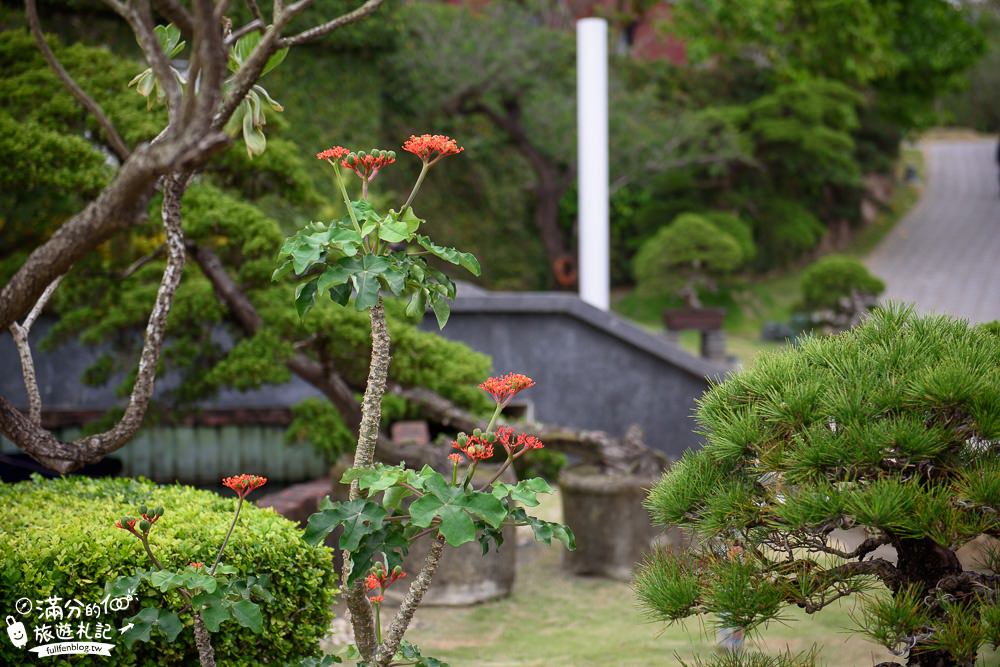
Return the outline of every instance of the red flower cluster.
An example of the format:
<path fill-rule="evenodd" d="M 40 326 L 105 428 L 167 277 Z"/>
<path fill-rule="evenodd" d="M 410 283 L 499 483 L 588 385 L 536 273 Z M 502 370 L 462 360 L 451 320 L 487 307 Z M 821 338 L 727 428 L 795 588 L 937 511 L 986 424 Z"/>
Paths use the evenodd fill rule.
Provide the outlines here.
<path fill-rule="evenodd" d="M 418 136 L 413 135 L 402 145 L 403 149 L 419 157 L 424 163 L 432 164 L 444 157 L 462 152 L 465 148 L 457 146 L 457 141 L 447 136 L 425 134 Z"/>
<path fill-rule="evenodd" d="M 342 158 L 349 154 L 349 150 L 341 146 L 334 146 L 316 154 L 317 159 L 322 160 L 337 160 Z"/>
<path fill-rule="evenodd" d="M 248 474 L 241 474 L 236 476 L 224 478 L 221 483 L 235 492 L 242 500 L 250 493 L 258 488 L 262 487 L 267 481 L 266 477 Z"/>
<path fill-rule="evenodd" d="M 191 562 L 190 561 L 189 566 L 196 569 L 200 569 L 204 567 L 204 564 L 201 562 Z"/>
<path fill-rule="evenodd" d="M 493 441 L 495 440 L 495 436 L 488 434 L 480 434 L 477 432 L 470 436 L 464 433 L 459 434 L 457 440 L 453 441 L 452 446 L 465 454 L 473 462 L 492 458 L 494 451 Z"/>
<path fill-rule="evenodd" d="M 135 534 L 136 534 L 135 525 L 138 520 L 134 518 L 124 517 L 114 523 L 115 527 L 126 530 Z"/>
<path fill-rule="evenodd" d="M 407 577 L 400 566 L 396 566 L 391 572 L 387 572 L 382 564 L 376 564 L 366 578 L 365 581 L 366 588 L 371 591 L 378 589 L 379 593 L 369 596 L 370 601 L 374 603 L 380 603 L 384 601 L 384 594 L 385 590 L 399 579 Z"/>
<path fill-rule="evenodd" d="M 457 453 L 453 453 L 446 457 L 456 465 L 458 465 L 462 463 L 464 459 L 463 459 L 462 455 Z"/>
<path fill-rule="evenodd" d="M 496 430 L 497 439 L 511 457 L 517 457 L 532 449 L 540 449 L 544 447 L 544 443 L 535 436 L 522 433 L 517 433 L 515 438 L 514 428 L 502 426 Z"/>
<path fill-rule="evenodd" d="M 494 398 L 498 405 L 505 407 L 514 396 L 521 391 L 535 386 L 535 382 L 530 378 L 522 374 L 516 373 L 509 373 L 503 376 L 489 378 L 479 385 L 481 389 Z"/>
<path fill-rule="evenodd" d="M 368 183 L 375 177 L 379 170 L 394 163 L 396 159 L 395 151 L 387 151 L 373 148 L 370 152 L 361 151 L 348 153 L 341 161 L 342 166 L 355 172 L 357 176 Z"/>
<path fill-rule="evenodd" d="M 141 539 L 145 535 L 164 513 L 163 507 L 159 507 L 147 509 L 146 505 L 140 505 L 139 510 L 140 518 L 134 518 L 126 516 L 115 522 L 115 527 L 126 530 Z"/>

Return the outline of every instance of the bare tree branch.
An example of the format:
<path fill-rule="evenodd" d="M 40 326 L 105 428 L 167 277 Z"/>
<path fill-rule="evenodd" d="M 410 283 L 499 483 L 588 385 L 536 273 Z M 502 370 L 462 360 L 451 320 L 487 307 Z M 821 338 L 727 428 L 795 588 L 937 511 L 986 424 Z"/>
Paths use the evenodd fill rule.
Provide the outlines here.
<path fill-rule="evenodd" d="M 110 148 L 121 161 L 126 160 L 131 152 L 127 145 L 99 104 L 82 89 L 60 63 L 49 46 L 42 31 L 37 10 L 36 0 L 25 0 L 25 8 L 28 25 L 38 48 L 51 68 L 69 91 L 82 106 L 93 115 L 104 134 Z"/>
<path fill-rule="evenodd" d="M 264 19 L 256 0 L 244 0 L 251 14 L 255 20 L 259 22 L 261 26 L 267 25 Z"/>
<path fill-rule="evenodd" d="M 255 31 L 263 32 L 265 28 L 265 24 L 256 18 L 238 29 L 231 32 L 231 34 L 226 37 L 225 42 L 228 45 L 233 44 L 245 35 Z"/>
<path fill-rule="evenodd" d="M 14 323 L 10 325 L 10 331 L 20 358 L 25 389 L 29 404 L 29 418 L 35 426 L 41 426 L 41 410 L 42 404 L 29 341 L 30 330 L 63 277 L 59 276 L 47 287 L 22 324 Z"/>
<path fill-rule="evenodd" d="M 332 20 L 289 37 L 279 40 L 279 46 L 283 48 L 303 44 L 320 38 L 338 29 L 367 17 L 379 8 L 384 0 L 367 0 L 364 4 L 357 8 Z"/>
<path fill-rule="evenodd" d="M 48 431 L 35 424 L 0 395 L 0 432 L 39 462 L 58 472 L 67 473 L 99 459 L 124 445 L 141 427 L 147 407 L 154 390 L 157 367 L 165 333 L 167 320 L 176 290 L 181 278 L 185 259 L 183 236 L 181 225 L 181 199 L 188 183 L 189 176 L 169 176 L 164 187 L 162 217 L 167 239 L 167 262 L 145 332 L 145 338 L 130 399 L 121 419 L 109 430 L 68 443 L 59 441 Z"/>
<path fill-rule="evenodd" d="M 124 270 L 117 275 L 118 280 L 123 280 L 128 278 L 150 262 L 162 255 L 166 248 L 166 245 L 159 245 L 154 251 L 143 256 L 134 261 Z"/>

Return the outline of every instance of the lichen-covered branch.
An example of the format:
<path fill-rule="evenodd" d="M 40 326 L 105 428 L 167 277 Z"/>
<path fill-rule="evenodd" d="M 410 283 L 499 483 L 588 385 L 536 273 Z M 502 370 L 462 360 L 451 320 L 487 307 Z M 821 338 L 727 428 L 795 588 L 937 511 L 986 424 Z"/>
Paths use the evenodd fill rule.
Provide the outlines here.
<path fill-rule="evenodd" d="M 381 416 L 381 403 L 385 390 L 391 358 L 390 340 L 382 301 L 380 297 L 378 301 L 370 310 L 370 321 L 372 344 L 368 380 L 363 399 L 357 445 L 353 464 L 356 468 L 372 466 L 378 441 Z M 350 612 L 357 647 L 366 660 L 371 660 L 376 644 L 373 618 L 362 581 L 358 581 L 348 589 L 345 595 Z M 349 557 L 345 555 L 343 573 L 345 588 L 352 566 Z M 350 489 L 350 500 L 360 498 L 358 482 L 353 480 Z"/>
<path fill-rule="evenodd" d="M 141 427 L 155 384 L 156 371 L 166 329 L 167 318 L 182 274 L 185 256 L 181 218 L 181 199 L 188 183 L 188 176 L 168 178 L 164 186 L 162 217 L 166 235 L 167 261 L 148 322 L 135 380 L 128 404 L 121 419 L 109 430 L 82 438 L 70 443 L 62 442 L 21 413 L 4 398 L 0 396 L 0 432 L 39 462 L 58 472 L 67 473 L 97 460 L 124 445 Z"/>
<path fill-rule="evenodd" d="M 414 615 L 429 587 L 441 559 L 445 543 L 444 536 L 438 535 L 432 544 L 430 550 L 418 575 L 413 581 L 390 626 L 381 645 L 378 650 L 375 664 L 379 667 L 388 667 L 392 660 Z"/>
<path fill-rule="evenodd" d="M 196 611 L 193 616 L 194 620 L 194 629 L 195 641 L 199 656 L 199 660 L 201 667 L 216 667 L 214 651 L 209 633 L 200 614 Z"/>
<path fill-rule="evenodd" d="M 41 410 L 42 404 L 29 341 L 30 330 L 61 281 L 62 276 L 59 276 L 48 286 L 23 322 L 19 324 L 15 322 L 10 327 L 10 332 L 19 355 L 23 378 L 29 406 L 29 419 L 37 426 L 41 426 Z"/>

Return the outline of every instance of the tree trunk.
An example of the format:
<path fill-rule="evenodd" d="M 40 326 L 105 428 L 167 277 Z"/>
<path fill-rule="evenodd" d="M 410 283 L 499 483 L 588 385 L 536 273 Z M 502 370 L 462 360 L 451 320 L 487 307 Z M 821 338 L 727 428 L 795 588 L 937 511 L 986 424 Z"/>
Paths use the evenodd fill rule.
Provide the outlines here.
<path fill-rule="evenodd" d="M 211 642 L 209 633 L 200 614 L 196 612 L 194 614 L 194 633 L 199 656 L 199 660 L 201 667 L 216 667 L 214 651 Z"/>
<path fill-rule="evenodd" d="M 362 404 L 362 415 L 353 467 L 372 467 L 378 441 L 382 400 L 385 390 L 391 358 L 391 343 L 386 324 L 383 304 L 381 298 L 370 310 L 370 321 L 372 344 L 368 379 Z M 345 598 L 351 614 L 351 621 L 358 650 L 366 661 L 370 661 L 374 656 L 377 646 L 371 607 L 367 599 L 363 579 L 348 588 L 347 581 L 351 571 L 351 560 L 345 556 L 342 575 L 345 588 Z M 358 480 L 351 483 L 350 500 L 360 498 Z"/>
<path fill-rule="evenodd" d="M 954 552 L 926 538 L 919 539 L 901 539 L 893 542 L 898 558 L 897 569 L 901 586 L 917 585 L 923 593 L 936 588 L 943 578 L 962 573 L 962 566 Z M 921 646 L 926 646 L 927 640 L 918 641 L 911 650 L 906 664 L 910 667 L 972 667 L 975 662 L 975 654 L 963 660 L 955 660 L 945 651 L 921 650 Z M 944 620 L 939 612 L 937 622 L 943 624 Z"/>

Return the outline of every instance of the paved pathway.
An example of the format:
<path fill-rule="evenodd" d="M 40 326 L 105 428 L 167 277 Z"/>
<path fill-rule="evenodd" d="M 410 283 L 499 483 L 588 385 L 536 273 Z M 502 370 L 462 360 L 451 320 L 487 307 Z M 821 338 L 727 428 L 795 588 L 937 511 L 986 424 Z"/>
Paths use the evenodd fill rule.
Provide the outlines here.
<path fill-rule="evenodd" d="M 922 146 L 927 166 L 927 184 L 920 202 L 873 251 L 866 262 L 871 270 L 887 283 L 886 299 L 914 303 L 920 312 L 947 314 L 978 322 L 1000 319 L 1000 194 L 996 156 L 997 143 L 990 140 L 925 142 Z"/>

